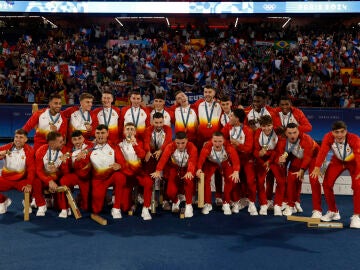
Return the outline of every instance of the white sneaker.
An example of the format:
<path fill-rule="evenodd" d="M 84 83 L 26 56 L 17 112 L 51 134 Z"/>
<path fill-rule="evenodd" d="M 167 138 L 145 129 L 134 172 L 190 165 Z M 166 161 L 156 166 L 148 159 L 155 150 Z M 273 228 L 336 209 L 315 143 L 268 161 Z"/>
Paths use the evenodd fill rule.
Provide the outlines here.
<path fill-rule="evenodd" d="M 62 209 L 58 216 L 58 217 L 63 218 L 67 218 L 68 214 L 68 213 L 67 209 Z"/>
<path fill-rule="evenodd" d="M 251 216 L 257 216 L 258 214 L 258 212 L 254 202 L 249 202 L 248 211 L 249 212 Z"/>
<path fill-rule="evenodd" d="M 193 209 L 192 204 L 186 204 L 185 209 L 185 218 L 189 218 L 193 217 Z"/>
<path fill-rule="evenodd" d="M 223 205 L 223 201 L 222 198 L 215 198 L 215 204 L 218 206 L 222 206 Z"/>
<path fill-rule="evenodd" d="M 178 194 L 178 200 L 181 202 L 186 201 L 186 198 L 184 194 Z"/>
<path fill-rule="evenodd" d="M 47 212 L 47 208 L 45 204 L 44 206 L 42 206 L 38 207 L 38 209 L 36 215 L 37 216 L 45 216 L 46 210 Z"/>
<path fill-rule="evenodd" d="M 285 203 L 284 201 L 281 206 L 281 209 L 282 211 L 286 209 L 287 205 L 286 201 Z"/>
<path fill-rule="evenodd" d="M 172 210 L 171 209 L 171 206 L 169 202 L 165 200 L 164 199 L 162 206 L 163 210 L 168 211 Z"/>
<path fill-rule="evenodd" d="M 2 203 L 0 203 L 0 214 L 3 214 L 7 212 L 7 208 L 11 205 L 12 202 L 10 198 L 8 198 Z"/>
<path fill-rule="evenodd" d="M 143 219 L 144 220 L 150 220 L 152 219 L 151 215 L 149 211 L 149 208 L 148 207 L 144 207 L 142 208 L 142 212 L 141 216 Z"/>
<path fill-rule="evenodd" d="M 359 215 L 353 215 L 351 218 L 350 228 L 355 228 L 359 229 L 360 227 L 360 219 Z"/>
<path fill-rule="evenodd" d="M 268 210 L 274 210 L 274 207 L 273 200 L 267 200 L 267 206 Z"/>
<path fill-rule="evenodd" d="M 32 200 L 30 204 L 30 207 L 35 208 L 37 208 L 36 202 L 34 197 L 33 199 L 32 197 Z"/>
<path fill-rule="evenodd" d="M 137 201 L 139 204 L 143 204 L 144 202 L 143 195 L 139 193 L 137 196 Z"/>
<path fill-rule="evenodd" d="M 295 207 L 298 213 L 302 213 L 303 211 L 302 207 L 301 206 L 300 202 L 295 202 Z"/>
<path fill-rule="evenodd" d="M 206 203 L 203 208 L 202 210 L 202 214 L 206 215 L 210 213 L 209 212 L 212 210 L 212 205 L 207 203 Z"/>
<path fill-rule="evenodd" d="M 279 205 L 275 205 L 274 208 L 274 216 L 282 216 L 282 214 L 281 207 Z"/>
<path fill-rule="evenodd" d="M 111 214 L 114 220 L 115 219 L 120 219 L 122 218 L 121 211 L 120 209 L 116 208 L 112 208 L 111 210 Z"/>
<path fill-rule="evenodd" d="M 312 213 L 311 219 L 312 218 L 321 218 L 322 216 L 322 212 L 321 212 L 317 210 L 313 210 Z"/>
<path fill-rule="evenodd" d="M 239 213 L 240 209 L 239 202 L 234 202 L 232 205 L 232 213 Z"/>
<path fill-rule="evenodd" d="M 248 206 L 249 204 L 249 202 L 247 198 L 241 198 L 239 202 L 239 210 L 241 210 Z"/>
<path fill-rule="evenodd" d="M 261 215 L 265 215 L 263 216 L 267 215 L 268 206 L 266 205 L 261 205 L 260 208 L 259 214 Z"/>
<path fill-rule="evenodd" d="M 285 206 L 287 207 L 283 210 L 282 214 L 285 216 L 290 216 L 294 213 L 296 213 L 295 207 Z"/>
<path fill-rule="evenodd" d="M 230 210 L 230 205 L 227 203 L 226 203 L 222 205 L 222 209 L 224 213 L 224 215 L 231 215 L 232 213 L 231 208 Z"/>
<path fill-rule="evenodd" d="M 320 218 L 322 219 L 320 220 L 327 222 L 329 222 L 333 220 L 340 220 L 341 218 L 340 214 L 339 213 L 339 212 L 326 211 L 328 212 Z"/>
<path fill-rule="evenodd" d="M 67 215 L 70 216 L 72 215 L 71 209 L 69 207 L 67 210 Z"/>
<path fill-rule="evenodd" d="M 176 203 L 172 203 L 172 207 L 171 211 L 176 213 L 180 211 L 179 207 L 180 205 L 180 201 L 179 199 Z"/>

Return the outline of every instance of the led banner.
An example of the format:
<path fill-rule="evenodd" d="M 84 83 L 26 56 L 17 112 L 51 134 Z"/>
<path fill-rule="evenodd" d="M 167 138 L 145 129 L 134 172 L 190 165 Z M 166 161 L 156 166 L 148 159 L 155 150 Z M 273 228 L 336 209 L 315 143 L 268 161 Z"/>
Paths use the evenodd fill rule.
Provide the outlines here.
<path fill-rule="evenodd" d="M 19 13 L 25 12 L 30 13 L 73 13 L 96 14 L 236 14 L 280 14 L 323 13 L 360 13 L 360 5 L 359 1 L 323 1 L 315 2 L 311 1 L 279 2 L 174 2 L 167 2 L 163 1 L 159 2 L 110 2 L 104 1 L 100 2 L 62 1 L 0 1 L 0 12 Z"/>

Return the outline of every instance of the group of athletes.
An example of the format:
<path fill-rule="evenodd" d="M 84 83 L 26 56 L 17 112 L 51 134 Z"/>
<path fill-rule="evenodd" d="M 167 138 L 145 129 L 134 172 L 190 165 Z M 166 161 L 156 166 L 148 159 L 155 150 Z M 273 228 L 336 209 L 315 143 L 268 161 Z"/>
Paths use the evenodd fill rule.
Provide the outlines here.
<path fill-rule="evenodd" d="M 108 188 L 113 186 L 111 215 L 115 219 L 122 219 L 122 213 L 130 209 L 134 203 L 133 189 L 138 186 L 142 199 L 141 217 L 145 220 L 152 219 L 150 207 L 155 180 L 162 179 L 165 184 L 163 208 L 178 213 L 181 200 L 185 201 L 185 218 L 192 218 L 196 179 L 204 173 L 204 201 L 203 214 L 209 214 L 213 207 L 212 186 L 216 188 L 214 204 L 221 206 L 224 215 L 230 215 L 246 208 L 251 216 L 266 215 L 272 209 L 275 216 L 287 216 L 303 211 L 299 200 L 304 172 L 308 170 L 312 194 L 312 217 L 325 221 L 340 220 L 340 214 L 335 202 L 333 187 L 336 180 L 344 170 L 349 170 L 352 181 L 354 212 L 349 227 L 360 228 L 360 137 L 347 131 L 346 123 L 340 121 L 333 123 L 332 130 L 325 134 L 320 147 L 307 133 L 313 128 L 302 111 L 292 105 L 289 97 L 282 97 L 277 108 L 266 106 L 264 92 L 255 92 L 251 106 L 244 108 L 233 108 L 231 100 L 227 97 L 216 98 L 216 90 L 207 84 L 204 88 L 204 97 L 193 104 L 189 104 L 186 94 L 181 91 L 175 93 L 175 105 L 166 108 L 164 94 L 156 94 L 152 106 L 143 106 L 140 92 L 130 92 L 130 105 L 120 109 L 112 105 L 114 100 L 111 92 L 102 92 L 102 106 L 92 110 L 93 96 L 87 93 L 80 94 L 80 105 L 61 110 L 62 97 L 54 93 L 50 98 L 48 107 L 35 112 L 21 129 L 16 130 L 13 142 L 0 147 L 0 158 L 5 161 L 0 178 L 0 192 L 13 189 L 31 193 L 33 200 L 31 206 L 37 206 L 37 216 L 45 216 L 47 209 L 47 203 L 44 197 L 44 189 L 54 193 L 55 205 L 60 210 L 59 217 L 64 218 L 72 214 L 63 193 L 56 193 L 58 186 L 80 187 L 79 205 L 82 210 L 97 214 L 103 210 Z M 0 193 L 0 212 L 4 215 L 11 203 L 11 199 Z M 321 167 L 330 149 L 334 154 L 323 176 Z M 328 210 L 323 215 L 320 176 L 324 178 L 322 185 Z M 32 129 L 36 129 L 33 148 L 27 144 L 28 134 Z"/>

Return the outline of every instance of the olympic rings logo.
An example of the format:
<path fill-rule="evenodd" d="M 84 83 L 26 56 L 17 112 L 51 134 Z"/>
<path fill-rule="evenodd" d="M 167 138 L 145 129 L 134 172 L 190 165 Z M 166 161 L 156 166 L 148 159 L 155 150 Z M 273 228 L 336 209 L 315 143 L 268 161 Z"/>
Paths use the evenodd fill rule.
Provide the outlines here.
<path fill-rule="evenodd" d="M 276 4 L 264 4 L 263 7 L 266 11 L 272 11 L 276 9 Z"/>

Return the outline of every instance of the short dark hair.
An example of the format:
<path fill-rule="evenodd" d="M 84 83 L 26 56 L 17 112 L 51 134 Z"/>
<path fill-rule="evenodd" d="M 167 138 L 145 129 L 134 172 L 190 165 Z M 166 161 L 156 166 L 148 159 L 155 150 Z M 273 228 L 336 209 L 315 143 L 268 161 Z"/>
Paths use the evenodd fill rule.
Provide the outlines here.
<path fill-rule="evenodd" d="M 230 96 L 226 95 L 224 95 L 220 98 L 220 102 L 226 102 L 231 101 Z"/>
<path fill-rule="evenodd" d="M 49 102 L 50 102 L 54 99 L 62 99 L 62 96 L 61 95 L 57 93 L 54 93 L 50 95 L 49 98 Z"/>
<path fill-rule="evenodd" d="M 124 126 L 124 127 L 131 126 L 135 127 L 136 129 L 136 125 L 135 124 L 131 122 L 127 122 Z"/>
<path fill-rule="evenodd" d="M 254 94 L 254 98 L 255 96 L 260 97 L 264 99 L 266 98 L 265 92 L 261 91 L 256 91 Z"/>
<path fill-rule="evenodd" d="M 22 135 L 23 135 L 27 137 L 28 136 L 28 132 L 23 129 L 17 129 L 16 131 L 15 129 L 15 134 Z"/>
<path fill-rule="evenodd" d="M 285 100 L 291 102 L 291 98 L 287 95 L 282 96 L 280 97 L 280 101 Z"/>
<path fill-rule="evenodd" d="M 141 95 L 140 91 L 134 90 L 133 90 L 129 92 L 129 97 L 132 95 L 140 95 L 141 97 Z"/>
<path fill-rule="evenodd" d="M 113 96 L 113 92 L 110 90 L 105 90 L 101 93 L 104 94 L 109 94 Z"/>
<path fill-rule="evenodd" d="M 187 134 L 183 131 L 180 131 L 175 134 L 175 139 L 180 139 L 178 140 L 186 139 L 187 138 Z"/>
<path fill-rule="evenodd" d="M 46 137 L 47 142 L 54 141 L 59 137 L 62 137 L 62 134 L 57 131 L 52 131 L 48 133 Z"/>
<path fill-rule="evenodd" d="M 153 115 L 153 119 L 158 118 L 164 118 L 164 117 L 163 113 L 159 112 L 155 112 Z"/>
<path fill-rule="evenodd" d="M 74 137 L 78 137 L 83 136 L 82 132 L 79 130 L 74 130 L 71 134 L 72 139 Z"/>
<path fill-rule="evenodd" d="M 220 131 L 215 131 L 212 135 L 213 137 L 216 136 L 224 137 L 224 134 Z"/>
<path fill-rule="evenodd" d="M 154 97 L 154 99 L 158 99 L 165 100 L 165 95 L 162 93 L 156 93 Z"/>
<path fill-rule="evenodd" d="M 345 122 L 343 121 L 337 121 L 333 123 L 332 126 L 332 131 L 336 130 L 343 129 L 347 130 L 347 126 Z"/>
<path fill-rule="evenodd" d="M 108 126 L 103 124 L 101 124 L 97 126 L 96 129 L 96 130 L 100 130 L 99 131 L 104 129 L 108 130 Z"/>
<path fill-rule="evenodd" d="M 206 88 L 207 89 L 211 89 L 216 92 L 216 90 L 212 85 L 208 84 L 204 86 L 204 90 Z"/>
<path fill-rule="evenodd" d="M 79 96 L 79 100 L 81 101 L 85 99 L 94 99 L 94 96 L 92 94 L 88 93 L 83 93 Z"/>
<path fill-rule="evenodd" d="M 289 123 L 286 125 L 286 129 L 293 128 L 298 128 L 298 125 L 295 123 Z"/>
<path fill-rule="evenodd" d="M 246 115 L 245 111 L 242 109 L 237 108 L 233 110 L 233 116 L 237 117 L 239 119 L 240 123 L 243 123 L 245 119 Z"/>
<path fill-rule="evenodd" d="M 272 118 L 270 115 L 264 115 L 260 117 L 258 121 L 259 121 L 260 126 L 263 126 L 268 125 L 273 123 Z"/>

